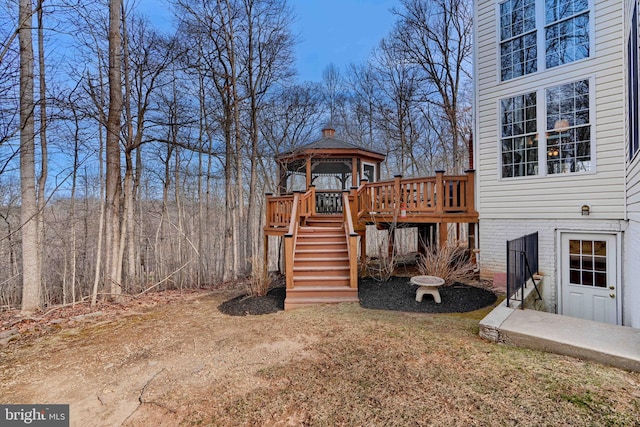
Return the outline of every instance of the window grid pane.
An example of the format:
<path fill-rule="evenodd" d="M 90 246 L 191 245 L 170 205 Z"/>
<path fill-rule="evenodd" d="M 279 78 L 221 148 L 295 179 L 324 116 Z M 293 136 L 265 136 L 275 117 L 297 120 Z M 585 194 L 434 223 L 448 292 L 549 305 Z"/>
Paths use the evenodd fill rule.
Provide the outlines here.
<path fill-rule="evenodd" d="M 500 5 L 501 69 L 501 81 L 507 80 L 537 71 L 537 56 L 535 10 L 535 0 L 507 0 Z"/>
<path fill-rule="evenodd" d="M 606 256 L 598 255 L 600 252 L 606 254 L 606 241 L 588 240 L 570 240 L 569 244 L 570 260 L 569 270 L 570 278 L 570 282 L 577 285 L 601 287 L 603 288 L 607 286 L 607 279 Z"/>
<path fill-rule="evenodd" d="M 589 80 L 583 80 L 548 89 L 546 93 L 547 149 L 547 173 L 552 174 L 576 172 L 582 172 L 591 170 L 591 128 L 589 120 Z"/>
<path fill-rule="evenodd" d="M 505 99 L 501 101 L 501 115 L 502 119 L 501 130 L 502 178 L 538 175 L 538 142 L 536 124 L 536 92 Z"/>
<path fill-rule="evenodd" d="M 581 15 L 561 21 L 557 23 L 547 26 L 545 31 L 546 45 L 546 67 L 550 68 L 585 58 L 589 57 L 589 13 L 587 12 Z"/>
<path fill-rule="evenodd" d="M 568 18 L 585 11 L 588 10 L 588 0 L 545 0 L 545 23 L 549 24 Z"/>

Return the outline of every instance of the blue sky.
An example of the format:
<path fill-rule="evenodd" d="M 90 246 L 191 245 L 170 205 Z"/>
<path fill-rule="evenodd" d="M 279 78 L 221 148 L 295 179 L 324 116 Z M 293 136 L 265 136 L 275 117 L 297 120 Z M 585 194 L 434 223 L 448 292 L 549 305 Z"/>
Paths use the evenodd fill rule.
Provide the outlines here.
<path fill-rule="evenodd" d="M 359 64 L 365 61 L 374 47 L 387 35 L 393 26 L 394 18 L 389 10 L 400 3 L 396 0 L 289 0 L 297 19 L 291 31 L 298 36 L 300 41 L 296 48 L 296 66 L 301 81 L 321 81 L 323 69 L 332 63 L 342 71 L 351 63 Z M 138 11 L 147 16 L 158 26 L 166 25 L 171 18 L 163 0 L 139 0 Z"/>
<path fill-rule="evenodd" d="M 374 47 L 389 33 L 395 19 L 389 10 L 398 4 L 398 0 L 289 0 L 297 16 L 297 21 L 292 30 L 299 35 L 301 41 L 296 50 L 297 66 L 301 80 L 321 81 L 323 69 L 332 63 L 342 70 L 350 63 L 361 63 L 365 61 Z"/>

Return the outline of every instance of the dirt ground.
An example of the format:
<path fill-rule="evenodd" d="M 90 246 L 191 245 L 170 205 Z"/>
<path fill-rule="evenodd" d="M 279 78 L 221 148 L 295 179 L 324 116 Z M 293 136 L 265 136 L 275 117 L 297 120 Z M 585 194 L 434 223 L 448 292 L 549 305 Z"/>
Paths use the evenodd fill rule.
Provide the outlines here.
<path fill-rule="evenodd" d="M 460 315 L 409 313 L 365 309 L 354 303 L 307 308 L 258 316 L 227 316 L 217 306 L 239 294 L 238 288 L 151 295 L 122 306 L 99 306 L 98 314 L 53 312 L 38 321 L 13 323 L 5 317 L 4 329 L 20 330 L 16 340 L 0 348 L 0 393 L 2 403 L 69 403 L 72 426 L 269 425 L 273 426 L 338 425 L 404 426 L 409 425 L 471 426 L 476 425 L 622 425 L 640 425 L 640 375 L 580 360 L 487 343 L 477 336 L 478 321 L 489 309 Z"/>

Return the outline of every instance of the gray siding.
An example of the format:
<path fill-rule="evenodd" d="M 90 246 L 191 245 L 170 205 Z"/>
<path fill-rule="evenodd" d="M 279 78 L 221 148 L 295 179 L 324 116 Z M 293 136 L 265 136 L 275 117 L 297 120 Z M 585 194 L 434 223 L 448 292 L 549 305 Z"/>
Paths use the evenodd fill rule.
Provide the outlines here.
<path fill-rule="evenodd" d="M 481 218 L 581 219 L 580 208 L 584 203 L 591 206 L 591 219 L 623 219 L 625 211 L 624 176 L 624 94 L 626 90 L 624 83 L 623 13 L 621 2 L 596 2 L 592 18 L 596 34 L 591 33 L 594 47 L 591 58 L 499 83 L 499 43 L 497 32 L 497 1 L 478 1 L 476 5 L 476 112 L 478 203 Z M 499 142 L 499 99 L 585 78 L 591 79 L 592 91 L 592 128 L 595 151 L 591 154 L 596 166 L 589 173 L 554 175 L 500 179 Z M 544 102 L 539 96 L 538 103 Z"/>

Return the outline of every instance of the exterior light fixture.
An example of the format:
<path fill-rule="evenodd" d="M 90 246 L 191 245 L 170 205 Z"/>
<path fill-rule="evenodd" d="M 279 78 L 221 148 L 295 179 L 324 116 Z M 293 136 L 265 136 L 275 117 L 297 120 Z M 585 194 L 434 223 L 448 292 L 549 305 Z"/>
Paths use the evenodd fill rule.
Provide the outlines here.
<path fill-rule="evenodd" d="M 589 216 L 590 214 L 590 206 L 585 204 L 586 205 L 582 205 L 581 210 L 582 217 L 583 216 Z"/>

